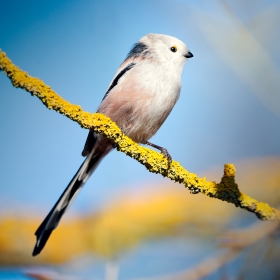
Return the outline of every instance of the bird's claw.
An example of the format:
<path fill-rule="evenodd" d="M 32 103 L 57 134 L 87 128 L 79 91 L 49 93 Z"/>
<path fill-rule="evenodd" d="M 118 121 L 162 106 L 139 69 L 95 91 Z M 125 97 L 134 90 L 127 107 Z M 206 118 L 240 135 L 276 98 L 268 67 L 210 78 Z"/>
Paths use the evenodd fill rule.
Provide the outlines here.
<path fill-rule="evenodd" d="M 163 154 L 164 158 L 165 156 L 168 162 L 168 168 L 166 169 L 169 169 L 172 162 L 172 158 L 170 154 L 169 153 L 166 148 L 162 148 L 160 149 L 162 154 Z"/>
<path fill-rule="evenodd" d="M 167 160 L 167 167 L 166 174 L 170 168 L 171 162 L 172 162 L 172 158 L 167 150 L 167 149 L 164 148 L 154 144 L 148 141 L 147 140 L 146 144 L 155 148 L 159 150 L 160 150 L 163 155 Z"/>

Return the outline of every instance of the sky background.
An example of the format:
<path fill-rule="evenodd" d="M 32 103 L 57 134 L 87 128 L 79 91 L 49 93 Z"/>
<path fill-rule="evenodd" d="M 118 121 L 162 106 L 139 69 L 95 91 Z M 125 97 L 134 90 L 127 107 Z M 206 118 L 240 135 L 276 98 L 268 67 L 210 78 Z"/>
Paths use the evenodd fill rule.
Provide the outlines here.
<path fill-rule="evenodd" d="M 280 154 L 279 67 L 279 31 L 276 27 L 279 22 L 279 3 L 275 1 L 233 1 L 107 1 L 1 1 L 0 24 L 0 47 L 14 63 L 34 77 L 38 77 L 69 102 L 81 105 L 85 111 L 95 112 L 116 70 L 134 43 L 147 33 L 161 33 L 174 36 L 185 42 L 194 55 L 186 64 L 182 77 L 182 89 L 180 98 L 168 119 L 151 141 L 167 148 L 174 160 L 178 161 L 188 170 L 203 176 L 203 171 L 214 166 L 221 166 L 228 162 L 233 163 L 240 159 Z M 1 167 L 0 206 L 2 214 L 29 208 L 34 214 L 45 215 L 51 208 L 82 162 L 81 152 L 88 132 L 55 111 L 49 111 L 37 98 L 22 90 L 13 88 L 8 78 L 0 72 L 0 139 Z M 83 189 L 70 211 L 83 212 L 102 207 L 122 190 L 128 192 L 146 182 L 167 180 L 147 171 L 143 166 L 121 153 L 113 151 L 102 163 Z M 251 33 L 239 36 L 239 28 Z"/>
<path fill-rule="evenodd" d="M 40 78 L 63 98 L 74 104 L 78 104 L 86 111 L 95 112 L 107 89 L 115 72 L 135 42 L 148 33 L 160 33 L 174 36 L 185 42 L 195 57 L 187 61 L 182 77 L 182 88 L 180 98 L 169 117 L 151 141 L 168 149 L 174 160 L 179 161 L 186 169 L 203 177 L 207 170 L 220 167 L 220 175 L 215 180 L 220 180 L 224 163 L 237 163 L 237 181 L 239 167 L 238 163 L 245 159 L 252 161 L 269 156 L 280 156 L 280 51 L 280 4 L 278 0 L 237 0 L 191 1 L 175 0 L 107 1 L 42 0 L 10 1 L 0 0 L 0 47 L 14 63 L 32 76 Z M 0 215 L 4 216 L 11 213 L 44 218 L 74 175 L 84 159 L 81 155 L 88 132 L 77 124 L 54 111 L 48 110 L 37 98 L 22 90 L 14 88 L 5 74 L 0 72 L 0 168 L 1 172 L 0 199 Z M 145 186 L 155 187 L 170 181 L 158 175 L 150 173 L 139 163 L 119 152 L 113 151 L 104 160 L 82 190 L 64 219 L 80 214 L 107 207 L 116 197 L 131 193 Z M 213 242 L 206 245 L 200 240 L 194 244 L 193 239 L 166 239 L 153 241 L 125 255 L 122 263 L 127 269 L 121 270 L 121 279 L 131 279 L 136 270 L 146 276 L 156 272 L 167 273 L 184 268 L 207 254 L 211 254 L 216 246 Z M 103 266 L 87 265 L 92 269 L 99 269 L 98 276 L 103 275 L 105 262 L 99 260 Z M 180 184 L 174 184 L 174 188 L 184 188 Z"/>

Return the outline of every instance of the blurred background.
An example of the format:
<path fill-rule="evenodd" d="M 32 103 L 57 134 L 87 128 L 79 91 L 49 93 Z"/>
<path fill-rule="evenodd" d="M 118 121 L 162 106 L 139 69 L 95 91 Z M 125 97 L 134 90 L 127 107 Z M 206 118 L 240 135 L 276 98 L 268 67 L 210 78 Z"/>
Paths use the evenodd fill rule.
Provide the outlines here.
<path fill-rule="evenodd" d="M 220 181 L 224 163 L 235 163 L 237 170 L 237 184 L 247 194 L 280 209 L 280 93 L 280 33 L 280 3 L 276 0 L 242 0 L 186 1 L 179 0 L 105 1 L 44 0 L 10 1 L 0 0 L 0 47 L 15 64 L 31 75 L 41 79 L 69 102 L 81 105 L 85 111 L 95 112 L 116 70 L 134 43 L 147 33 L 162 33 L 177 37 L 186 43 L 195 57 L 187 61 L 182 77 L 182 89 L 180 98 L 168 119 L 153 139 L 154 143 L 167 148 L 174 160 L 179 161 L 186 169 L 210 180 Z M 0 154 L 1 179 L 0 192 L 0 279 L 151 279 L 280 279 L 279 264 L 280 253 L 279 229 L 271 223 L 258 221 L 253 215 L 226 203 L 200 195 L 192 195 L 182 186 L 149 172 L 140 164 L 115 150 L 105 159 L 83 189 L 39 256 L 31 257 L 35 239 L 34 233 L 83 161 L 81 154 L 88 131 L 80 128 L 77 124 L 53 111 L 49 111 L 37 98 L 22 90 L 14 88 L 4 74 L 0 72 Z"/>

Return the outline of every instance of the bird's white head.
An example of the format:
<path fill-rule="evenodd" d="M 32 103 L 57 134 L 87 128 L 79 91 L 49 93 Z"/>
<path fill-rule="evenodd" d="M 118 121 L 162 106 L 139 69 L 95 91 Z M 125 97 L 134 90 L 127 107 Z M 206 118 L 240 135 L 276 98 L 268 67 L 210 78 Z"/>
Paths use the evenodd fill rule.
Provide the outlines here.
<path fill-rule="evenodd" d="M 138 41 L 134 46 L 128 55 L 127 59 L 131 58 L 150 59 L 154 60 L 162 64 L 166 64 L 174 66 L 179 68 L 183 68 L 184 64 L 188 58 L 194 57 L 193 55 L 189 50 L 187 46 L 180 40 L 174 37 L 166 35 L 160 34 L 147 34 Z"/>

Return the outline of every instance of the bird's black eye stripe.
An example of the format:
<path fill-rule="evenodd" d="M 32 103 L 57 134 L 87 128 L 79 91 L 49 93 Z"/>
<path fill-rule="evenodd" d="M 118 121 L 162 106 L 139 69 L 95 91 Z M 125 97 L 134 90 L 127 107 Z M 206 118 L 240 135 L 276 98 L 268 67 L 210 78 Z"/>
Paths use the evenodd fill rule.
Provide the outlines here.
<path fill-rule="evenodd" d="M 175 53 L 177 51 L 177 47 L 176 46 L 172 46 L 170 49 L 171 51 Z"/>

